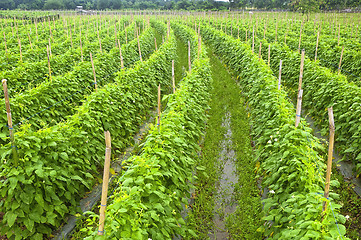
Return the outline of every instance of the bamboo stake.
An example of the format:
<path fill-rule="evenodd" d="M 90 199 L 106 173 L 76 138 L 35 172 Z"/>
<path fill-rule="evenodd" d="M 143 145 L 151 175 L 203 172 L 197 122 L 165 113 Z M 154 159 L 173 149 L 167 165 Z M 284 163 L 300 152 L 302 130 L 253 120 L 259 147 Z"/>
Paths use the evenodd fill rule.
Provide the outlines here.
<path fill-rule="evenodd" d="M 140 60 L 142 63 L 143 60 L 142 59 L 141 50 L 139 38 L 139 35 L 137 34 L 138 47 Z"/>
<path fill-rule="evenodd" d="M 8 126 L 9 130 L 11 144 L 13 157 L 14 159 L 14 164 L 16 168 L 18 165 L 18 156 L 16 147 L 15 143 L 14 132 L 12 122 L 12 118 L 10 106 L 8 91 L 7 85 L 7 81 L 8 80 L 4 79 L 2 81 L 4 93 L 6 109 L 7 113 Z"/>
<path fill-rule="evenodd" d="M 49 77 L 50 81 L 52 81 L 51 72 L 50 62 L 49 51 L 49 47 L 47 44 L 47 55 L 48 63 Z"/>
<path fill-rule="evenodd" d="M 198 58 L 199 60 L 201 49 L 201 37 L 199 33 L 198 35 Z"/>
<path fill-rule="evenodd" d="M 338 74 L 340 74 L 341 70 L 341 66 L 344 49 L 344 46 L 342 46 L 342 49 L 339 63 L 338 70 Z"/>
<path fill-rule="evenodd" d="M 124 24 L 125 37 L 126 45 L 128 43 L 127 38 L 127 30 L 125 24 L 124 22 Z"/>
<path fill-rule="evenodd" d="M 81 60 L 83 63 L 83 54 L 82 45 L 82 41 L 81 38 L 82 40 L 81 30 L 80 28 L 80 44 L 81 56 Z"/>
<path fill-rule="evenodd" d="M 121 64 L 121 69 L 125 68 L 124 67 L 123 57 L 122 56 L 120 42 L 118 38 L 118 44 L 120 56 Z"/>
<path fill-rule="evenodd" d="M 160 128 L 160 124 L 161 110 L 161 88 L 159 83 L 158 88 L 158 121 L 157 123 L 159 128 Z"/>
<path fill-rule="evenodd" d="M 99 30 L 97 29 L 98 40 L 99 42 L 100 52 L 102 52 L 101 40 L 99 34 Z"/>
<path fill-rule="evenodd" d="M 4 38 L 5 50 L 6 55 L 7 53 L 7 49 L 6 36 L 4 31 L 3 33 Z"/>
<path fill-rule="evenodd" d="M 175 71 L 174 66 L 174 60 L 172 60 L 172 79 L 173 93 L 175 93 L 175 76 L 174 69 Z"/>
<path fill-rule="evenodd" d="M 276 25 L 275 38 L 275 42 L 277 42 L 278 30 L 278 21 L 276 21 Z"/>
<path fill-rule="evenodd" d="M 105 155 L 105 159 L 103 177 L 102 194 L 101 198 L 100 215 L 99 224 L 98 235 L 103 235 L 104 233 L 105 212 L 106 211 L 107 199 L 108 190 L 109 178 L 110 163 L 111 155 L 111 139 L 110 132 L 106 130 L 105 135 L 106 148 Z"/>
<path fill-rule="evenodd" d="M 189 71 L 190 74 L 191 70 L 191 53 L 190 46 L 191 48 L 190 44 L 190 41 L 188 41 L 188 59 Z"/>
<path fill-rule="evenodd" d="M 297 128 L 300 122 L 301 112 L 302 101 L 303 89 L 300 89 L 298 93 L 297 104 L 296 114 L 295 127 Z"/>
<path fill-rule="evenodd" d="M 92 67 L 94 79 L 95 89 L 96 92 L 97 90 L 97 85 L 96 76 L 95 69 L 92 56 L 92 54 L 90 51 L 90 56 Z"/>
<path fill-rule="evenodd" d="M 35 19 L 35 24 L 36 34 L 37 42 L 38 40 L 38 34 L 37 25 L 37 21 Z"/>
<path fill-rule="evenodd" d="M 157 45 L 156 38 L 154 38 L 155 45 L 155 49 L 157 52 Z"/>
<path fill-rule="evenodd" d="M 315 57 L 315 63 L 317 59 L 317 55 L 318 45 L 319 41 L 320 31 L 318 31 L 316 44 Z"/>
<path fill-rule="evenodd" d="M 268 47 L 268 66 L 270 66 L 271 60 L 271 44 L 269 44 Z"/>
<path fill-rule="evenodd" d="M 20 60 L 22 63 L 22 50 L 21 45 L 21 41 L 18 37 L 19 50 L 20 54 Z"/>
<path fill-rule="evenodd" d="M 49 45 L 49 51 L 50 57 L 52 57 L 51 44 L 50 38 L 48 39 Z"/>
<path fill-rule="evenodd" d="M 28 35 L 28 37 L 31 49 L 33 49 L 31 40 L 29 32 L 27 33 Z"/>
<path fill-rule="evenodd" d="M 333 107 L 329 107 L 331 108 L 328 108 L 329 122 L 330 135 L 329 136 L 329 142 L 328 157 L 327 166 L 326 179 L 324 196 L 327 200 L 329 196 L 330 182 L 332 166 L 333 151 L 334 143 L 335 128 L 333 112 Z M 325 212 L 327 208 L 327 201 L 324 201 L 323 204 L 323 212 Z"/>
<path fill-rule="evenodd" d="M 255 38 L 254 31 L 254 25 L 253 27 L 252 40 L 252 53 L 254 53 L 254 43 L 255 45 L 254 40 L 254 36 Z"/>
<path fill-rule="evenodd" d="M 262 42 L 260 42 L 259 51 L 259 59 L 261 59 L 262 58 L 261 53 L 262 46 Z"/>
<path fill-rule="evenodd" d="M 338 37 L 338 45 L 339 47 L 340 39 L 340 24 L 339 24 Z"/>
<path fill-rule="evenodd" d="M 264 27 L 264 33 L 263 37 L 265 40 L 266 29 L 267 27 L 266 22 L 265 20 Z"/>
<path fill-rule="evenodd" d="M 301 55 L 300 73 L 299 80 L 299 84 L 298 91 L 300 91 L 302 87 L 303 72 L 304 68 L 304 63 L 305 51 L 303 48 Z"/>
<path fill-rule="evenodd" d="M 71 48 L 73 48 L 72 34 L 72 29 L 70 29 L 70 36 L 71 44 Z"/>
<path fill-rule="evenodd" d="M 278 90 L 280 90 L 281 84 L 281 80 L 282 66 L 282 59 L 280 60 L 279 73 L 278 86 Z"/>
<path fill-rule="evenodd" d="M 303 24 L 302 22 L 300 32 L 299 41 L 298 54 L 300 51 L 301 44 L 301 40 L 302 32 Z"/>

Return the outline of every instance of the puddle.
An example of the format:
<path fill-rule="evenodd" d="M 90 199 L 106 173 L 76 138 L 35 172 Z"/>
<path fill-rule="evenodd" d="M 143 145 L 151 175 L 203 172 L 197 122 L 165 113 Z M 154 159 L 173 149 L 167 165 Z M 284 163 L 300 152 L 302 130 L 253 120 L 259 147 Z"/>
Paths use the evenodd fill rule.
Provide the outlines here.
<path fill-rule="evenodd" d="M 234 198 L 234 186 L 238 180 L 237 176 L 235 172 L 236 167 L 234 162 L 236 161 L 235 151 L 232 148 L 233 144 L 232 139 L 232 132 L 230 127 L 231 123 L 231 114 L 227 112 L 223 120 L 222 126 L 227 130 L 224 136 L 224 139 L 221 143 L 221 150 L 219 159 L 221 175 L 217 184 L 217 192 L 215 195 L 215 199 L 216 205 L 214 211 L 215 215 L 213 219 L 215 226 L 211 234 L 209 234 L 210 239 L 229 239 L 229 235 L 225 225 L 227 216 L 236 211 L 237 203 Z"/>

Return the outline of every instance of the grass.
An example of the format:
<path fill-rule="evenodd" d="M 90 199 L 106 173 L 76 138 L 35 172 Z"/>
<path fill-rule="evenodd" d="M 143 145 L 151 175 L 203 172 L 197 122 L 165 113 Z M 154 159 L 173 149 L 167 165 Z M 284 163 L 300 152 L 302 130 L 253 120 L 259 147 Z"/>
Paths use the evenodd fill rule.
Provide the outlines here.
<path fill-rule="evenodd" d="M 212 98 L 210 103 L 209 118 L 200 160 L 200 164 L 205 167 L 205 171 L 198 175 L 198 179 L 195 202 L 192 207 L 193 211 L 190 215 L 189 219 L 192 223 L 198 235 L 198 239 L 206 239 L 211 229 L 215 227 L 213 221 L 215 204 L 214 200 L 214 196 L 216 192 L 216 184 L 219 180 L 222 167 L 220 166 L 219 157 L 221 149 L 220 144 L 224 138 L 225 128 L 221 126 L 223 118 L 228 111 L 231 116 L 231 124 L 233 147 L 236 153 L 236 171 L 238 178 L 238 182 L 235 187 L 235 198 L 237 202 L 237 208 L 235 212 L 226 218 L 226 227 L 231 239 L 262 239 L 262 233 L 256 230 L 262 225 L 261 218 L 262 207 L 256 181 L 254 170 L 254 156 L 251 144 L 250 135 L 250 131 L 247 114 L 239 88 L 235 81 L 227 71 L 224 65 L 209 50 L 209 56 L 211 64 L 213 81 Z"/>

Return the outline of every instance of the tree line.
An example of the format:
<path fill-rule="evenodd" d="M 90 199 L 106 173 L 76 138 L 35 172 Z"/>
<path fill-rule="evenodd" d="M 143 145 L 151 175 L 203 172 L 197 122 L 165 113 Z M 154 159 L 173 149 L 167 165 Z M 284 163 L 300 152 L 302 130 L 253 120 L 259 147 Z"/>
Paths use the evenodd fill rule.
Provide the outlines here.
<path fill-rule="evenodd" d="M 337 10 L 355 7 L 361 7 L 361 0 L 278 0 L 230 0 L 226 1 L 204 0 L 0 0 L 0 9 L 6 10 L 4 9 L 38 10 L 61 9 L 74 9 L 78 6 L 83 6 L 83 9 L 103 10 L 110 9 L 139 9 L 143 10 L 148 9 L 175 10 L 220 10 L 235 9 L 254 8 L 268 10 L 276 9 L 291 10 L 295 10 L 305 12 L 324 10 Z"/>

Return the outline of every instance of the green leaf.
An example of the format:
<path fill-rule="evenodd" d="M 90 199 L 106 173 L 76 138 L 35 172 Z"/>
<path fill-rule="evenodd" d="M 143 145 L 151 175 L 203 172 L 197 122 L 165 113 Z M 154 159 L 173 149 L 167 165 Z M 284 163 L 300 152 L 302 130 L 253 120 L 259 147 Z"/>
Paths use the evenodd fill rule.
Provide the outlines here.
<path fill-rule="evenodd" d="M 14 224 L 17 217 L 17 216 L 14 212 L 10 211 L 5 214 L 6 215 L 6 219 L 9 227 L 12 227 Z"/>
<path fill-rule="evenodd" d="M 24 224 L 29 231 L 32 232 L 34 227 L 34 221 L 28 218 L 27 217 L 24 221 Z"/>

